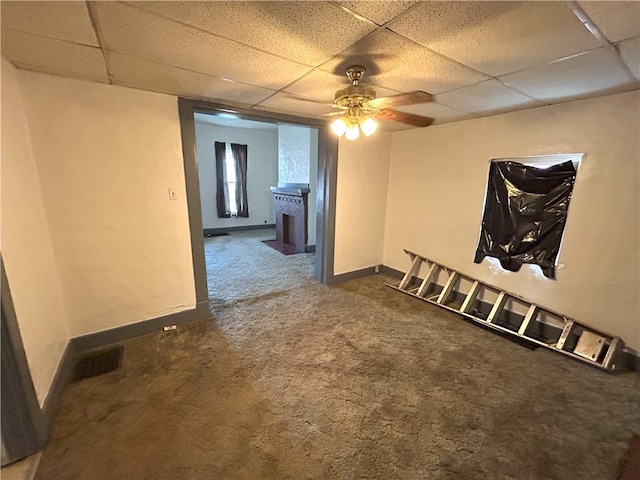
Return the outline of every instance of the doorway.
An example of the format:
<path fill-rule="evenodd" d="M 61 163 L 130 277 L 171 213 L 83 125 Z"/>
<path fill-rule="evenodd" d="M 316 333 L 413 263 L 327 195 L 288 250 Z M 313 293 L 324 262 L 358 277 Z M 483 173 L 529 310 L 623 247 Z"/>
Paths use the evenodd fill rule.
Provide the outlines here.
<path fill-rule="evenodd" d="M 190 226 L 195 289 L 198 314 L 203 316 L 209 313 L 209 297 L 204 243 L 201 194 L 200 189 L 199 168 L 196 150 L 195 114 L 222 115 L 232 115 L 238 119 L 288 125 L 306 126 L 317 129 L 317 191 L 314 199 L 316 210 L 314 225 L 316 229 L 314 278 L 321 283 L 331 283 L 333 279 L 333 259 L 335 224 L 335 200 L 338 141 L 330 133 L 325 123 L 319 120 L 228 107 L 195 100 L 179 99 L 179 105 L 187 197 Z"/>

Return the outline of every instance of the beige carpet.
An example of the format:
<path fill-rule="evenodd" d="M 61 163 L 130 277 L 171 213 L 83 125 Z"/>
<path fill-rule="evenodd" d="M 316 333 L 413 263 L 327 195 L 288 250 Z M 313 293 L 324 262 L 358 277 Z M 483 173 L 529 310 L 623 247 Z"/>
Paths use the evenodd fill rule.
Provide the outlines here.
<path fill-rule="evenodd" d="M 612 376 L 546 350 L 529 350 L 470 324 L 451 314 L 383 286 L 385 276 L 372 276 L 330 288 L 310 280 L 310 257 L 302 255 L 308 263 L 306 273 L 289 274 L 276 265 L 260 264 L 265 280 L 250 288 L 254 295 L 241 297 L 249 281 L 237 272 L 223 272 L 239 283 L 221 287 L 212 305 L 213 317 L 167 333 L 160 332 L 126 342 L 123 369 L 67 386 L 48 443 L 36 479 L 247 479 L 362 479 L 497 479 L 614 480 L 619 476 L 630 439 L 640 430 L 640 376 L 634 373 Z M 228 242 L 224 246 L 228 254 L 246 258 L 248 244 Z M 258 258 L 270 249 L 255 237 Z M 240 265 L 240 259 L 225 263 L 229 271 Z M 284 278 L 270 280 L 271 270 Z M 227 300 L 223 288 L 235 293 Z"/>

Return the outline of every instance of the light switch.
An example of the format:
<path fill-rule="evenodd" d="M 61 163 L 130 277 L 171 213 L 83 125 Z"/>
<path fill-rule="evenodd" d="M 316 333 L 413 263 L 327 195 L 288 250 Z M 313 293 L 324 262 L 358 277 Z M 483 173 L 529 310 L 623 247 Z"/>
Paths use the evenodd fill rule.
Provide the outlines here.
<path fill-rule="evenodd" d="M 177 196 L 176 192 L 174 188 L 169 188 L 168 191 L 170 200 L 177 200 Z"/>

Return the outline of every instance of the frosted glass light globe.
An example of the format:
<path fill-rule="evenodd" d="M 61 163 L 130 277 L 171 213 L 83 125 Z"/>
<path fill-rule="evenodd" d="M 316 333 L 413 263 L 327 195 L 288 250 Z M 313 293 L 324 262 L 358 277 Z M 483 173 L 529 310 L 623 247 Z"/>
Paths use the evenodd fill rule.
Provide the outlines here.
<path fill-rule="evenodd" d="M 373 118 L 368 118 L 362 122 L 360 126 L 361 129 L 365 136 L 369 136 L 373 134 L 377 129 L 377 124 Z"/>
<path fill-rule="evenodd" d="M 347 125 L 344 119 L 340 118 L 336 120 L 331 124 L 331 128 L 336 135 L 340 136 L 344 135 L 347 129 Z"/>
<path fill-rule="evenodd" d="M 360 129 L 357 123 L 351 123 L 347 128 L 345 133 L 345 137 L 349 140 L 356 140 L 358 137 L 359 139 Z"/>

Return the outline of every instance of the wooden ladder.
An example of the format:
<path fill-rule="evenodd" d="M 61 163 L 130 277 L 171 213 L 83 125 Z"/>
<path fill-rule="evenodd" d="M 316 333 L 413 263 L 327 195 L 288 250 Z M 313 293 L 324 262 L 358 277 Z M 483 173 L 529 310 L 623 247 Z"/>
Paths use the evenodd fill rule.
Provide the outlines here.
<path fill-rule="evenodd" d="M 521 297 L 467 276 L 410 251 L 404 250 L 411 258 L 411 266 L 399 282 L 385 283 L 385 285 L 412 296 L 454 312 L 488 327 L 546 348 L 609 372 L 622 369 L 622 354 L 625 344 L 619 337 L 605 334 L 558 313 L 525 300 Z M 514 302 L 523 307 L 526 313 L 519 315 L 506 311 L 504 307 Z M 488 303 L 479 299 L 480 292 L 491 292 L 495 299 Z M 459 292 L 454 289 L 463 283 L 470 285 L 464 292 Z M 441 272 L 445 272 L 444 286 L 438 283 Z M 553 326 L 544 319 L 557 319 L 558 326 Z M 419 276 L 422 268 L 426 266 L 426 273 L 421 280 Z M 516 321 L 506 321 L 504 317 L 513 317 Z M 539 334 L 541 330 L 546 331 L 544 335 Z"/>

